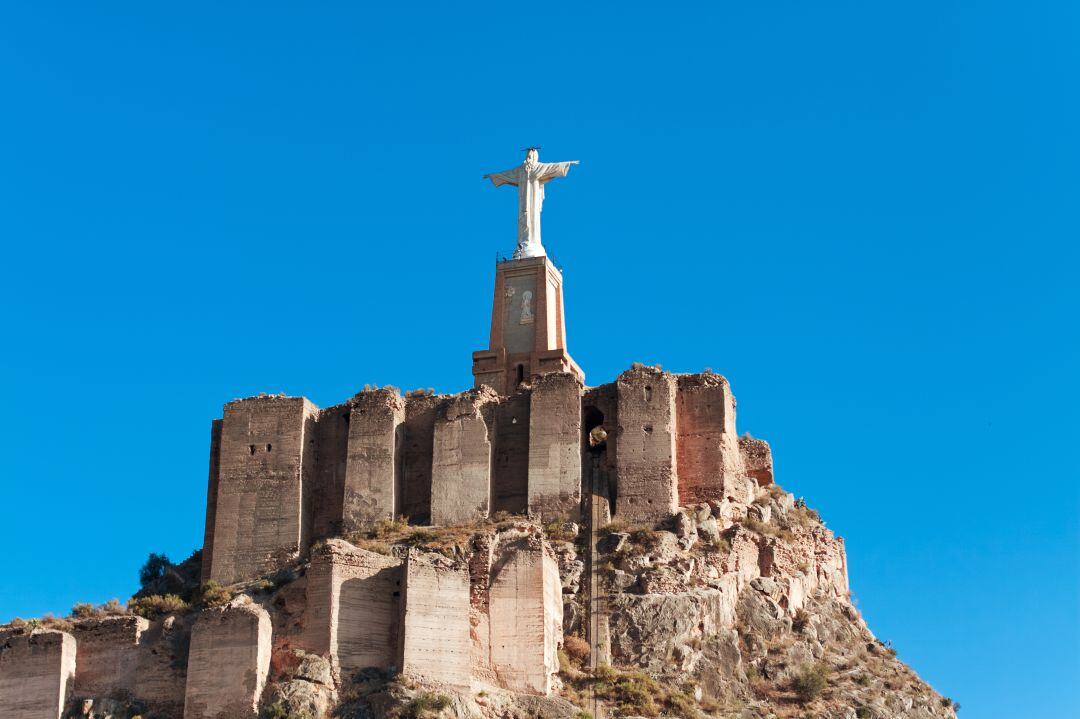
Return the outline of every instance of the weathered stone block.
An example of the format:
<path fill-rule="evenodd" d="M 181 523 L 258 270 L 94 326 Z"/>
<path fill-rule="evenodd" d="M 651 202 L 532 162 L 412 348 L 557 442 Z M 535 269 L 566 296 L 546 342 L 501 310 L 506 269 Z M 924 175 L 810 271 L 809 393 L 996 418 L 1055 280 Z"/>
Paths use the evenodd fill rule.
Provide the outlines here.
<path fill-rule="evenodd" d="M 400 639 L 399 634 L 403 571 L 400 559 L 359 549 L 340 539 L 332 539 L 313 548 L 310 568 L 307 574 L 307 606 L 305 616 L 304 644 L 309 651 L 326 656 L 346 673 L 369 667 L 400 666 Z"/>
<path fill-rule="evenodd" d="M 317 408 L 304 398 L 268 396 L 234 401 L 225 406 L 221 435 L 220 466 L 211 557 L 210 578 L 225 584 L 251 578 L 275 569 L 305 549 L 310 525 L 305 525 L 304 485 L 314 474 L 312 431 Z"/>
<path fill-rule="evenodd" d="M 486 386 L 459 395 L 447 403 L 441 416 L 435 421 L 431 497 L 431 522 L 436 525 L 450 525 L 468 523 L 488 516 L 491 486 L 491 445 L 488 423 L 484 413 L 485 406 L 498 400 L 495 392 Z"/>
<path fill-rule="evenodd" d="M 581 501 L 582 385 L 575 375 L 564 373 L 546 375 L 538 379 L 532 391 L 529 421 L 528 466 L 528 506 L 530 514 L 546 517 L 563 515 L 573 522 L 579 520 Z"/>
<path fill-rule="evenodd" d="M 401 669 L 404 674 L 453 686 L 466 687 L 470 685 L 470 584 L 468 570 L 439 555 L 411 550 L 405 562 L 405 580 L 403 590 L 403 632 Z"/>
<path fill-rule="evenodd" d="M 71 631 L 77 643 L 77 661 L 75 679 L 75 690 L 82 696 L 106 696 L 116 690 L 123 690 L 135 695 L 139 655 L 139 645 L 142 634 L 149 626 L 148 620 L 135 616 L 119 616 L 81 622 Z"/>
<path fill-rule="evenodd" d="M 376 521 L 393 519 L 399 512 L 400 499 L 397 486 L 398 466 L 397 439 L 399 428 L 405 418 L 405 403 L 395 390 L 381 389 L 359 394 L 352 400 L 349 418 L 348 453 L 344 486 L 342 531 L 346 533 L 370 528 Z"/>
<path fill-rule="evenodd" d="M 254 604 L 236 601 L 225 607 L 203 611 L 192 628 L 183 719 L 208 719 L 256 715 L 256 708 L 265 685 L 270 663 L 272 631 L 270 617 L 264 609 Z"/>
<path fill-rule="evenodd" d="M 774 479 L 773 470 L 773 464 L 770 445 L 765 441 L 748 436 L 742 436 L 738 441 L 740 452 L 745 468 L 746 474 L 754 478 L 759 486 L 767 486 L 773 483 Z"/>
<path fill-rule="evenodd" d="M 436 396 L 413 396 L 405 398 L 406 406 L 400 444 L 400 473 L 403 496 L 400 503 L 400 512 L 415 522 L 430 523 L 431 511 L 431 491 L 434 436 L 434 429 L 439 409 L 444 400 Z"/>
<path fill-rule="evenodd" d="M 139 699 L 148 703 L 156 712 L 166 716 L 177 716 L 182 714 L 186 687 L 186 670 L 188 658 L 191 618 L 186 616 L 169 616 L 151 623 L 140 635 L 134 694 Z"/>
<path fill-rule="evenodd" d="M 59 632 L 39 632 L 31 635 L 10 636 L 0 641 L 0 717 L 7 719 L 57 719 L 73 688 L 76 659 L 76 641 L 70 634 Z"/>
<path fill-rule="evenodd" d="M 497 404 L 493 404 L 494 428 L 494 442 L 492 452 L 491 513 L 502 511 L 517 514 L 525 514 L 528 504 L 530 417 L 530 392 L 521 392 L 509 397 L 503 397 Z"/>
<path fill-rule="evenodd" d="M 650 367 L 635 367 L 621 374 L 617 380 L 617 400 L 618 406 L 617 497 L 615 515 L 631 521 L 655 521 L 671 515 L 678 506 L 678 482 L 676 464 L 676 381 L 674 376 Z"/>
<path fill-rule="evenodd" d="M 682 506 L 721 498 L 731 491 L 745 473 L 742 462 L 735 426 L 735 401 L 726 379 L 715 373 L 678 375 L 676 403 L 678 498 Z"/>
<path fill-rule="evenodd" d="M 341 535 L 344 515 L 343 506 L 351 415 L 349 402 L 319 410 L 315 424 L 316 465 L 313 485 L 310 492 L 305 493 L 305 499 L 309 499 L 308 510 L 313 515 L 311 519 L 312 529 L 311 542 Z"/>
<path fill-rule="evenodd" d="M 492 667 L 500 685 L 511 691 L 545 695 L 552 690 L 554 676 L 559 670 L 557 652 L 562 640 L 563 609 L 562 590 L 557 561 L 538 535 L 531 534 L 508 541 L 503 537 L 496 550 L 491 571 L 489 603 L 491 658 Z"/>

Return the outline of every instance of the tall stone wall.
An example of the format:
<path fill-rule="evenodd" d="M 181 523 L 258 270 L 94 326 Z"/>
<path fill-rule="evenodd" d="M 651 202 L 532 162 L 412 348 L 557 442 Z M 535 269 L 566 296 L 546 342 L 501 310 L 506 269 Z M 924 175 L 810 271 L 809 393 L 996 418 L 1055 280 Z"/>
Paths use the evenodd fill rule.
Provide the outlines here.
<path fill-rule="evenodd" d="M 431 396 L 413 396 L 406 398 L 405 418 L 402 426 L 400 455 L 402 496 L 400 512 L 416 523 L 431 524 L 431 495 L 435 424 L 441 405 L 445 402 L 442 398 Z"/>
<path fill-rule="evenodd" d="M 39 632 L 31 635 L 8 636 L 0 641 L 0 717 L 7 719 L 57 719 L 72 690 L 76 663 L 76 641 L 70 634 L 59 632 Z"/>
<path fill-rule="evenodd" d="M 529 424 L 527 481 L 529 514 L 544 517 L 564 516 L 576 522 L 580 516 L 582 468 L 582 385 L 576 376 L 565 372 L 541 376 L 535 383 L 532 391 Z"/>
<path fill-rule="evenodd" d="M 142 634 L 149 626 L 148 620 L 135 616 L 120 616 L 80 622 L 71 632 L 77 643 L 77 659 L 75 679 L 75 685 L 79 695 L 106 696 L 118 689 L 137 695 L 136 681 L 139 667 L 139 647 Z"/>
<path fill-rule="evenodd" d="M 253 577 L 275 569 L 304 550 L 310 527 L 311 511 L 305 512 L 303 505 L 305 479 L 309 482 L 314 475 L 314 440 L 312 433 L 317 408 L 304 398 L 267 396 L 239 400 L 226 405 L 222 424 L 220 464 L 210 578 L 225 584 Z"/>
<path fill-rule="evenodd" d="M 518 692 L 546 695 L 551 691 L 555 675 L 559 669 L 557 651 L 562 639 L 562 593 L 557 562 L 539 535 L 528 535 L 499 543 L 492 561 L 488 604 L 490 621 L 490 652 L 492 668 L 500 686 Z"/>
<path fill-rule="evenodd" d="M 615 514 L 631 521 L 655 521 L 671 515 L 678 506 L 678 482 L 676 466 L 676 382 L 674 376 L 650 367 L 636 367 L 622 373 L 617 380 L 618 424 L 618 449 L 616 457 L 617 479 L 617 494 Z"/>
<path fill-rule="evenodd" d="M 140 633 L 137 669 L 135 673 L 135 686 L 133 694 L 139 699 L 149 704 L 155 713 L 164 716 L 178 716 L 182 714 L 186 689 L 186 677 L 191 629 L 193 618 L 189 616 L 173 615 L 152 622 Z"/>
<path fill-rule="evenodd" d="M 431 488 L 431 523 L 437 525 L 450 525 L 466 523 L 488 516 L 490 504 L 492 450 L 487 415 L 491 414 L 487 405 L 497 402 L 498 396 L 487 386 L 456 396 L 445 405 L 442 416 L 436 419 L 434 430 L 433 464 Z"/>
<path fill-rule="evenodd" d="M 307 574 L 307 606 L 304 618 L 304 645 L 310 652 L 326 656 L 346 674 L 368 667 L 400 666 L 400 624 L 403 571 L 400 559 L 358 549 L 341 540 L 331 539 L 313 549 L 310 567 Z"/>
<path fill-rule="evenodd" d="M 213 559 L 214 535 L 220 468 L 220 445 L 222 425 L 222 420 L 218 419 L 212 421 L 211 428 L 209 472 L 204 531 L 204 538 L 201 569 L 201 581 L 205 583 L 210 577 L 210 571 Z"/>
<path fill-rule="evenodd" d="M 764 441 L 738 439 L 735 429 L 735 402 L 726 379 L 712 373 L 677 375 L 638 365 L 623 373 L 615 382 L 585 390 L 576 375 L 558 372 L 535 377 L 515 395 L 501 397 L 486 386 L 453 396 L 399 396 L 395 389 L 365 391 L 343 404 L 320 411 L 303 398 L 259 397 L 229 403 L 213 431 L 203 578 L 230 583 L 272 571 L 306 551 L 312 541 L 368 530 L 379 521 L 405 514 L 413 524 L 455 525 L 474 522 L 496 512 L 527 513 L 549 519 L 563 516 L 579 520 L 585 481 L 598 476 L 597 496 L 615 515 L 633 522 L 650 522 L 669 517 L 676 507 L 725 497 L 748 502 L 754 481 L 771 482 L 771 456 Z M 589 431 L 602 424 L 607 442 L 593 448 Z"/>
<path fill-rule="evenodd" d="M 199 617 L 192 630 L 184 711 L 184 719 L 232 719 L 243 716 L 256 716 L 256 709 L 264 688 L 270 664 L 271 642 L 271 621 L 266 611 L 258 605 L 235 602 L 223 608 L 206 610 Z"/>
<path fill-rule="evenodd" d="M 348 456 L 345 479 L 343 506 L 343 532 L 348 533 L 371 528 L 377 521 L 393 519 L 399 513 L 398 466 L 398 433 L 405 416 L 405 403 L 395 390 L 382 389 L 359 394 L 351 402 L 352 406 L 348 442 Z"/>
<path fill-rule="evenodd" d="M 726 379 L 715 373 L 678 375 L 676 401 L 678 500 L 682 506 L 721 498 L 739 492 L 744 485 L 739 481 L 745 475 L 735 427 L 735 401 Z M 737 501 L 750 501 L 751 497 L 740 497 Z"/>
<path fill-rule="evenodd" d="M 530 393 L 523 392 L 502 399 L 494 408 L 494 439 L 492 469 L 492 501 L 491 512 L 506 512 L 521 514 L 527 511 L 529 477 L 530 404 Z"/>
<path fill-rule="evenodd" d="M 343 506 L 351 415 L 349 402 L 320 410 L 315 426 L 315 470 L 313 486 L 308 494 L 312 515 L 312 541 L 341 535 L 343 527 Z"/>
<path fill-rule="evenodd" d="M 412 549 L 406 559 L 403 598 L 401 669 L 405 675 L 454 686 L 467 687 L 470 683 L 470 583 L 468 570 L 439 555 L 419 553 Z"/>

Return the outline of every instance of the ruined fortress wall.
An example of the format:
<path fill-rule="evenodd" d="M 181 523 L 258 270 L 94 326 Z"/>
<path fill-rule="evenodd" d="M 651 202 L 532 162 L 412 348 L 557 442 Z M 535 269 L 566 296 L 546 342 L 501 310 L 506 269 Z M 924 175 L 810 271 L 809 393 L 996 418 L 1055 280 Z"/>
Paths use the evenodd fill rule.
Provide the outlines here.
<path fill-rule="evenodd" d="M 232 402 L 225 406 L 221 437 L 220 464 L 210 578 L 227 584 L 272 570 L 300 552 L 310 531 L 310 513 L 303 513 L 304 479 L 311 481 L 314 474 L 314 438 L 309 436 L 317 409 L 304 398 L 276 397 L 257 397 Z"/>
<path fill-rule="evenodd" d="M 398 430 L 405 417 L 405 402 L 396 392 L 386 389 L 360 393 L 353 399 L 348 439 L 348 454 L 345 477 L 342 522 L 342 532 L 347 533 L 371 528 L 377 521 L 393 519 L 399 513 L 398 480 Z"/>
<path fill-rule="evenodd" d="M 558 671 L 557 649 L 562 639 L 562 593 L 557 564 L 538 537 L 530 536 L 499 544 L 492 562 L 489 595 L 490 641 L 491 664 L 500 686 L 518 692 L 546 695 L 551 689 L 554 674 Z"/>
<path fill-rule="evenodd" d="M 337 536 L 342 533 L 343 504 L 348 441 L 351 413 L 350 405 L 346 403 L 320 410 L 315 425 L 315 469 L 313 485 L 308 495 L 312 514 L 311 529 L 311 541 Z"/>
<path fill-rule="evenodd" d="M 133 694 L 139 699 L 146 702 L 166 716 L 181 714 L 185 696 L 191 617 L 169 616 L 151 623 L 140 635 L 138 657 Z"/>
<path fill-rule="evenodd" d="M 449 525 L 466 523 L 488 516 L 490 497 L 492 447 L 489 433 L 490 427 L 485 414 L 488 405 L 498 399 L 491 389 L 483 388 L 461 394 L 447 403 L 435 423 L 431 493 L 431 523 L 437 525 Z"/>
<path fill-rule="evenodd" d="M 492 465 L 491 512 L 507 512 L 519 514 L 527 512 L 529 477 L 530 406 L 530 393 L 520 393 L 501 400 L 494 408 L 494 440 Z"/>
<path fill-rule="evenodd" d="M 405 578 L 403 595 L 401 669 L 403 674 L 453 686 L 466 687 L 470 684 L 470 583 L 467 570 L 438 555 L 420 554 L 414 550 L 409 553 L 405 563 Z"/>
<path fill-rule="evenodd" d="M 405 514 L 413 524 L 453 525 L 474 522 L 496 512 L 528 513 L 546 518 L 579 518 L 582 495 L 597 463 L 601 500 L 613 507 L 612 514 L 634 522 L 654 522 L 668 517 L 677 506 L 726 497 L 748 502 L 751 476 L 759 484 L 772 482 L 771 456 L 766 443 L 736 436 L 734 399 L 727 381 L 714 373 L 675 375 L 637 364 L 612 383 L 585 390 L 574 374 L 551 374 L 536 378 L 521 392 L 505 398 L 486 387 L 451 396 L 414 395 L 403 399 L 393 389 L 366 390 L 345 403 L 320 411 L 303 398 L 259 397 L 230 402 L 212 436 L 210 492 L 203 578 L 226 583 L 255 577 L 306 551 L 312 541 L 369 529 L 380 520 Z M 589 430 L 602 424 L 607 442 L 591 449 Z"/>
<path fill-rule="evenodd" d="M 77 643 L 77 656 L 75 686 L 79 695 L 107 696 L 115 690 L 120 689 L 135 695 L 139 656 L 139 645 L 142 634 L 149 626 L 148 620 L 135 616 L 120 616 L 81 622 L 71 631 Z"/>
<path fill-rule="evenodd" d="M 770 445 L 765 441 L 748 436 L 739 437 L 738 443 L 741 456 L 747 475 L 754 478 L 759 486 L 767 486 L 773 483 L 773 464 Z"/>
<path fill-rule="evenodd" d="M 676 467 L 676 381 L 674 376 L 650 367 L 636 367 L 621 374 L 617 379 L 618 411 L 618 449 L 616 457 L 617 493 L 615 513 L 631 521 L 653 521 L 671 515 L 678 505 L 678 481 Z"/>
<path fill-rule="evenodd" d="M 431 500 L 432 466 L 434 450 L 434 431 L 436 418 L 443 400 L 432 396 L 412 396 L 405 399 L 405 415 L 402 426 L 399 457 L 402 495 L 399 512 L 414 522 L 428 525 L 431 521 Z"/>
<path fill-rule="evenodd" d="M 222 426 L 222 419 L 212 420 L 211 432 L 208 485 L 204 531 L 204 540 L 202 553 L 201 580 L 204 584 L 210 577 L 210 570 L 213 558 L 212 553 L 214 545 L 214 535 L 220 467 L 220 445 Z"/>
<path fill-rule="evenodd" d="M 308 651 L 328 657 L 347 674 L 368 667 L 400 666 L 399 654 L 401 643 L 399 633 L 403 571 L 400 559 L 358 549 L 341 540 L 333 539 L 314 548 L 307 576 L 307 607 L 304 618 L 304 644 Z"/>
<path fill-rule="evenodd" d="M 543 517 L 565 516 L 576 522 L 580 515 L 582 468 L 582 385 L 575 376 L 568 374 L 552 374 L 539 378 L 532 391 L 528 430 L 528 463 L 527 470 L 528 512 Z"/>
<path fill-rule="evenodd" d="M 677 469 L 679 488 L 679 501 L 682 505 L 719 499 L 736 491 L 741 485 L 737 480 L 745 476 L 735 428 L 735 402 L 727 380 L 718 375 L 706 373 L 682 375 L 678 376 L 676 402 L 677 452 Z"/>
<path fill-rule="evenodd" d="M 56 719 L 73 689 L 76 654 L 76 641 L 70 634 L 59 632 L 40 632 L 30 635 L 11 636 L 0 640 L 0 715 L 6 719 Z"/>
<path fill-rule="evenodd" d="M 270 663 L 271 643 L 271 622 L 266 610 L 254 604 L 232 604 L 223 608 L 206 610 L 199 616 L 192 631 L 183 719 L 213 719 L 218 717 L 253 716 L 265 685 Z"/>

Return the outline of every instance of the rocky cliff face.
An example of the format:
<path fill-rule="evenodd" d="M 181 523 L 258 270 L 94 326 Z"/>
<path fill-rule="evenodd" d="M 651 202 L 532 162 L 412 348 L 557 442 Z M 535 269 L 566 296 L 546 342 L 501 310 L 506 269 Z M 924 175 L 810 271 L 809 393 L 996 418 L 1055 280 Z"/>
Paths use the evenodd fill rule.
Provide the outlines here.
<path fill-rule="evenodd" d="M 477 719 L 544 717 L 819 717 L 834 719 L 923 719 L 956 717 L 951 702 L 937 695 L 869 631 L 850 599 L 844 546 L 803 503 L 773 484 L 762 488 L 749 476 L 725 498 L 684 507 L 660 524 L 609 523 L 597 533 L 595 561 L 596 591 L 590 594 L 589 533 L 576 523 L 502 516 L 466 525 L 421 529 L 397 521 L 314 548 L 310 557 L 268 577 L 224 588 L 171 585 L 189 605 L 136 604 L 151 621 L 128 616 L 59 620 L 49 629 L 31 625 L 0 630 L 0 663 L 18 661 L 28 638 L 63 629 L 84 645 L 65 712 L 71 716 L 104 718 L 225 716 L 220 712 L 242 706 L 241 715 L 299 719 L 438 716 Z M 393 608 L 399 586 L 403 596 L 424 586 L 424 603 Z M 373 622 L 388 633 L 375 644 L 363 626 Z M 70 674 L 70 653 L 56 652 L 55 664 Z M 460 633 L 460 652 L 436 638 Z M 375 622 L 373 596 L 387 605 L 377 608 L 391 620 Z M 381 666 L 367 666 L 375 650 L 387 655 Z M 159 663 L 152 693 L 143 681 Z"/>
<path fill-rule="evenodd" d="M 752 483 L 742 489 L 749 502 L 725 500 L 681 508 L 670 520 L 654 526 L 614 523 L 603 529 L 596 566 L 601 579 L 600 607 L 609 629 L 598 633 L 596 650 L 608 661 L 588 670 L 590 652 L 586 563 L 587 538 L 576 524 L 555 522 L 545 526 L 545 539 L 558 563 L 564 601 L 560 667 L 551 696 L 539 696 L 510 692 L 491 685 L 466 691 L 436 684 L 395 679 L 391 673 L 364 672 L 342 680 L 341 716 L 372 717 L 442 716 L 480 719 L 550 717 L 577 719 L 595 715 L 614 717 L 817 717 L 833 719 L 920 719 L 956 717 L 951 702 L 937 694 L 870 632 L 850 600 L 844 544 L 825 527 L 814 511 L 774 485 L 762 489 Z M 457 531 L 458 540 L 435 540 L 431 546 L 474 565 L 499 533 L 528 531 L 520 521 L 502 525 L 501 530 Z"/>

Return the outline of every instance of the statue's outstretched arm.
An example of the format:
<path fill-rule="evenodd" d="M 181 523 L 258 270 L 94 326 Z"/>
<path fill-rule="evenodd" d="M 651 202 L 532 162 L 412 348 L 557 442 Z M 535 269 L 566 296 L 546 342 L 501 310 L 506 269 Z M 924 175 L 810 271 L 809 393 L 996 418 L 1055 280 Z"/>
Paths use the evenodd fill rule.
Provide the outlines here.
<path fill-rule="evenodd" d="M 506 184 L 516 186 L 519 184 L 517 168 L 514 169 L 502 172 L 486 174 L 482 177 L 485 179 L 490 179 L 496 187 Z"/>
<path fill-rule="evenodd" d="M 567 162 L 547 163 L 540 163 L 539 182 L 545 182 L 560 177 L 566 176 L 571 165 L 579 164 L 579 161 L 565 161 Z"/>

